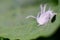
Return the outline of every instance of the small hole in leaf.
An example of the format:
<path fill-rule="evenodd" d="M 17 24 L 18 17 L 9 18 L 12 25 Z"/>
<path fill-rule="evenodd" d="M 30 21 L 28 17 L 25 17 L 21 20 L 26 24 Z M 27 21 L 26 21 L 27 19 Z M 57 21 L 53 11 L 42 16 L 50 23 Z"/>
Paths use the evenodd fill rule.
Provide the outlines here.
<path fill-rule="evenodd" d="M 55 14 L 51 21 L 52 23 L 55 22 L 56 18 L 56 16 Z"/>

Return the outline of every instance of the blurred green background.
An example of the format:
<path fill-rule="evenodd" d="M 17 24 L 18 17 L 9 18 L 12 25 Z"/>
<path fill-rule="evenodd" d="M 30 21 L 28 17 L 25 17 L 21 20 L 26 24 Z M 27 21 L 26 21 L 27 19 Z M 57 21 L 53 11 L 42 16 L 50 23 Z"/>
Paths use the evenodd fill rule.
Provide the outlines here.
<path fill-rule="evenodd" d="M 0 0 L 0 36 L 1 37 L 0 40 L 6 40 L 6 39 L 4 39 L 4 38 L 9 38 L 7 40 L 10 39 L 10 40 L 19 40 L 20 39 L 20 40 L 30 40 L 30 39 L 35 39 L 36 37 L 38 37 L 38 36 L 43 36 L 46 37 L 52 35 L 56 30 L 59 27 L 58 25 L 60 24 L 59 20 L 60 20 L 59 16 L 60 17 L 60 14 L 59 14 L 59 7 L 60 7 L 60 5 L 58 4 L 58 0 Z M 50 7 L 51 7 L 52 10 L 57 13 L 56 19 L 54 23 L 48 23 L 47 26 L 44 26 L 43 27 L 41 26 L 39 27 L 37 26 L 37 23 L 36 20 L 31 18 L 30 19 L 25 19 L 25 17 L 29 15 L 37 16 L 38 12 L 40 11 L 40 7 L 39 8 L 40 4 L 47 4 L 47 9 Z M 4 37 L 4 38 L 3 37 Z"/>

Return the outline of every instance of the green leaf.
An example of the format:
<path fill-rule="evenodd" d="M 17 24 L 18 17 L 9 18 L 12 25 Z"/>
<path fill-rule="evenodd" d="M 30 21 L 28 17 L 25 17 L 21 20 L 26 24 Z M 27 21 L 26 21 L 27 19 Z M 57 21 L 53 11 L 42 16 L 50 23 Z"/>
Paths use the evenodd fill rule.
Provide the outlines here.
<path fill-rule="evenodd" d="M 53 34 L 58 27 L 59 24 L 60 24 L 59 20 L 60 20 L 60 18 L 59 18 L 60 14 L 58 13 L 58 5 L 54 5 L 53 3 L 47 3 L 52 8 L 52 10 L 54 10 L 54 12 L 56 12 L 57 13 L 56 19 L 54 23 L 49 23 L 46 26 L 37 26 L 38 24 L 37 23 L 36 20 L 32 18 L 26 19 L 26 16 L 28 16 L 28 15 L 34 15 L 34 16 L 37 16 L 38 12 L 40 11 L 40 7 L 39 6 L 40 6 L 40 4 L 32 6 L 31 4 L 30 6 L 20 7 L 20 6 L 16 6 L 18 4 L 14 5 L 13 3 L 11 4 L 11 3 L 8 3 L 9 5 L 8 5 L 8 9 L 4 9 L 4 8 L 7 8 L 7 7 L 4 6 L 2 7 L 3 10 L 2 10 L 3 12 L 0 13 L 0 37 L 5 37 L 5 38 L 8 38 L 12 40 L 14 40 L 14 39 L 20 39 L 20 40 L 30 40 L 30 39 L 33 39 L 39 36 L 45 36 L 45 37 L 50 35 Z M 12 4 L 13 4 L 13 7 Z M 5 3 L 4 4 L 5 5 Z M 11 1 L 12 2 L 12 1 Z M 20 4 L 19 5 L 20 5 Z M 13 8 L 13 9 L 12 9 Z"/>

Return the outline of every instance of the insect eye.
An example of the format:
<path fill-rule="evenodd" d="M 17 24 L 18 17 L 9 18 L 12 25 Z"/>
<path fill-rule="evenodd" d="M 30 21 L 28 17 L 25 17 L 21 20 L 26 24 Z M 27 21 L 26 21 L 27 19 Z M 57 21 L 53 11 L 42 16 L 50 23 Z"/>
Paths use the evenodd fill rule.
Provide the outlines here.
<path fill-rule="evenodd" d="M 51 21 L 53 23 L 56 19 L 56 15 L 54 15 Z"/>

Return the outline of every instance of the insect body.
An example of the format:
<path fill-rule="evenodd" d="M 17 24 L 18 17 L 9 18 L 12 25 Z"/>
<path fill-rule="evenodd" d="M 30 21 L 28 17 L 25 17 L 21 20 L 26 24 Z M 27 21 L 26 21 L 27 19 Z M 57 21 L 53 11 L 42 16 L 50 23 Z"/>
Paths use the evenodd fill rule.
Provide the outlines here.
<path fill-rule="evenodd" d="M 47 23 L 48 23 L 48 21 L 52 19 L 54 15 L 56 15 L 56 13 L 54 13 L 51 9 L 50 11 L 50 7 L 46 12 L 46 3 L 43 7 L 43 5 L 40 5 L 41 10 L 42 11 L 38 13 L 37 17 L 35 17 L 31 15 L 26 17 L 26 18 L 30 18 L 31 17 L 36 19 L 38 24 L 39 25 L 43 25 Z"/>

